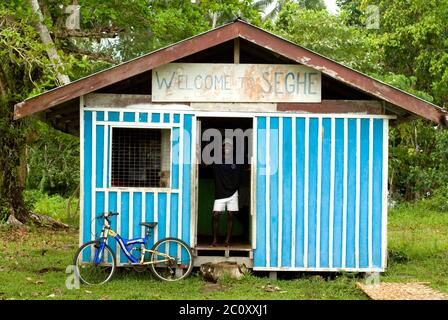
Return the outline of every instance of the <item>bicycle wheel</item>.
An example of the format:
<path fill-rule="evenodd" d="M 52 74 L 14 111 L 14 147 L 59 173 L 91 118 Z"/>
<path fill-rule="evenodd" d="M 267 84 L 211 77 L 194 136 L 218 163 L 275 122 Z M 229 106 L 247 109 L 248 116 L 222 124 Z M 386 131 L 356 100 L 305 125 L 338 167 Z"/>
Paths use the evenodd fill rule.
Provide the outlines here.
<path fill-rule="evenodd" d="M 115 255 L 111 248 L 106 243 L 101 253 L 99 241 L 90 241 L 80 247 L 75 255 L 74 261 L 76 276 L 84 283 L 90 285 L 98 285 L 103 284 L 110 280 L 114 273 L 116 268 L 116 260 Z M 99 263 L 95 263 L 95 256 L 98 256 Z"/>
<path fill-rule="evenodd" d="M 183 279 L 189 275 L 193 268 L 193 255 L 189 246 L 182 240 L 175 238 L 166 238 L 157 242 L 152 249 L 154 251 L 151 256 L 151 261 L 150 268 L 153 274 L 158 278 L 165 281 L 175 281 Z"/>

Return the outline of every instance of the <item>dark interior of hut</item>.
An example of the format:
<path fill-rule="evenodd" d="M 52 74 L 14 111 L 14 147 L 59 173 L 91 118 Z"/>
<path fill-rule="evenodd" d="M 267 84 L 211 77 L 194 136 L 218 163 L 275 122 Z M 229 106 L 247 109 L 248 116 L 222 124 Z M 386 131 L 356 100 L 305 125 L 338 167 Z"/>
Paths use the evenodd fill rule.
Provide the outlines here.
<path fill-rule="evenodd" d="M 233 139 L 235 148 L 233 149 L 238 149 L 238 143 L 242 143 L 243 149 L 243 154 L 235 151 L 234 155 L 242 155 L 235 161 L 241 164 L 240 181 L 240 185 L 238 191 L 239 199 L 238 203 L 239 207 L 238 213 L 234 215 L 233 220 L 232 236 L 230 242 L 230 248 L 246 247 L 250 246 L 251 224 L 250 226 L 251 216 L 250 209 L 251 191 L 250 187 L 251 171 L 250 159 L 251 155 L 251 133 L 253 118 L 224 118 L 203 117 L 199 118 L 201 130 L 200 140 L 201 162 L 198 166 L 198 196 L 197 247 L 208 247 L 212 242 L 212 221 L 214 197 L 215 189 L 213 167 L 209 164 L 210 160 L 205 159 L 208 155 L 215 156 L 214 151 L 209 152 L 211 148 L 206 146 L 213 142 L 215 134 L 219 132 L 222 136 L 221 140 L 225 140 L 225 130 L 228 129 L 228 133 L 232 132 L 236 134 Z M 222 247 L 225 241 L 227 230 L 227 214 L 221 214 L 219 220 L 219 235 L 217 248 Z M 238 135 L 238 128 L 244 136 Z"/>

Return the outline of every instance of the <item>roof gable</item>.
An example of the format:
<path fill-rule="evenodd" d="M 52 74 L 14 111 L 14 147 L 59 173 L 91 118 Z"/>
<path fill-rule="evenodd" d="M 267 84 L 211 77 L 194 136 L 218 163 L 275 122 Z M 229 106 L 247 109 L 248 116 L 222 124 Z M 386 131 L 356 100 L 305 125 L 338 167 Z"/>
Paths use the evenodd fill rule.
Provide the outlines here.
<path fill-rule="evenodd" d="M 245 22 L 240 19 L 233 22 L 166 47 L 73 82 L 67 85 L 59 87 L 42 94 L 19 103 L 15 107 L 15 120 L 66 102 L 73 99 L 135 76 L 153 69 L 157 67 L 189 56 L 239 37 L 291 60 L 320 71 L 327 76 L 384 101 L 403 109 L 408 112 L 430 120 L 439 124 L 445 124 L 446 114 L 441 108 L 435 105 L 338 63 L 332 60 Z"/>

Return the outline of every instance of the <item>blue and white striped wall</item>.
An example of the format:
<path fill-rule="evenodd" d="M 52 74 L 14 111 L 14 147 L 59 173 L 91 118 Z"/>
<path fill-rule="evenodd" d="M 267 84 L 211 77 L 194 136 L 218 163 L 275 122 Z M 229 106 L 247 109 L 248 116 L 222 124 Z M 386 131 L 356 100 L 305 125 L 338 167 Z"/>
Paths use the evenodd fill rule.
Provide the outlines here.
<path fill-rule="evenodd" d="M 352 115 L 309 115 L 284 113 L 252 114 L 245 113 L 244 117 L 254 117 L 254 138 L 255 184 L 252 188 L 254 195 L 252 246 L 254 250 L 254 270 L 329 271 L 383 271 L 386 266 L 388 116 Z M 121 216 L 114 217 L 112 225 L 124 238 L 141 237 L 144 231 L 137 223 L 141 221 L 158 221 L 154 242 L 166 236 L 179 237 L 194 247 L 196 215 L 192 194 L 194 183 L 192 176 L 192 163 L 196 148 L 192 141 L 196 141 L 196 116 L 230 116 L 228 114 L 187 111 L 159 111 L 95 108 L 86 107 L 81 112 L 81 134 L 82 206 L 80 243 L 90 241 L 102 227 L 93 217 L 104 211 L 119 211 Z M 171 186 L 167 188 L 111 188 L 110 183 L 110 164 L 111 134 L 113 126 L 120 127 L 171 128 L 172 148 Z M 127 262 L 118 247 L 114 247 L 121 265 Z"/>
<path fill-rule="evenodd" d="M 253 236 L 254 256 L 254 270 L 365 271 L 383 271 L 386 265 L 386 249 L 388 118 L 379 116 L 301 116 L 282 115 L 258 116 L 255 123 L 256 191 L 256 230 Z"/>
<path fill-rule="evenodd" d="M 164 237 L 177 237 L 183 239 L 186 243 L 191 245 L 194 238 L 192 233 L 191 216 L 191 169 L 192 147 L 191 138 L 193 131 L 193 115 L 186 113 L 177 113 L 173 111 L 153 112 L 138 110 L 89 108 L 85 107 L 81 112 L 81 142 L 82 210 L 80 226 L 80 244 L 94 239 L 100 233 L 103 221 L 93 218 L 106 210 L 120 213 L 119 217 L 113 217 L 112 227 L 125 238 L 132 238 L 143 237 L 145 231 L 143 227 L 139 226 L 139 222 L 158 222 L 156 232 L 152 238 L 153 243 Z M 171 154 L 171 184 L 169 188 L 133 188 L 111 187 L 110 182 L 111 158 L 111 136 L 113 127 L 160 128 L 166 128 L 171 130 L 172 149 Z M 118 245 L 111 246 L 116 252 L 118 264 L 124 264 L 128 262 L 125 256 L 120 251 Z"/>

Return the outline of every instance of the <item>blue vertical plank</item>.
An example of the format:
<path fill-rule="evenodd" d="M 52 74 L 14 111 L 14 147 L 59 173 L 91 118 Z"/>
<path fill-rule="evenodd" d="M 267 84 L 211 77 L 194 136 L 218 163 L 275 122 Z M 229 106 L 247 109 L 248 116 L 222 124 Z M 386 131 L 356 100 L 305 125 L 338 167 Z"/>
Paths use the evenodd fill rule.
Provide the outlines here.
<path fill-rule="evenodd" d="M 292 155 L 293 149 L 291 137 L 292 135 L 292 119 L 286 116 L 283 120 L 283 138 L 281 142 L 283 150 L 282 169 L 283 167 L 282 176 L 282 198 L 282 239 L 279 240 L 282 241 L 282 266 L 291 267 L 291 260 L 292 238 L 294 236 L 292 233 L 292 174 L 291 176 L 292 168 Z"/>
<path fill-rule="evenodd" d="M 128 239 L 129 237 L 129 213 L 130 197 L 130 193 L 128 192 L 122 192 L 121 195 L 121 211 L 120 224 L 121 228 L 120 233 L 123 238 Z M 124 263 L 128 262 L 128 260 L 125 254 L 121 254 L 120 257 L 120 263 Z"/>
<path fill-rule="evenodd" d="M 189 114 L 185 114 L 184 117 L 183 144 L 183 155 L 182 164 L 183 168 L 182 187 L 182 233 L 181 237 L 187 244 L 191 245 L 190 240 L 190 231 L 191 213 L 190 215 L 191 207 L 191 190 L 192 186 L 191 179 L 191 163 L 192 155 L 191 151 L 192 147 L 192 136 L 193 116 Z"/>
<path fill-rule="evenodd" d="M 318 118 L 310 118 L 309 123 L 309 153 L 308 170 L 309 174 L 308 189 L 308 267 L 316 267 L 316 240 L 317 206 L 317 169 L 318 147 Z"/>
<path fill-rule="evenodd" d="M 172 138 L 171 136 L 172 142 L 172 179 L 171 188 L 174 189 L 179 189 L 179 179 L 180 157 L 179 155 L 180 151 L 180 128 L 175 126 L 172 130 Z"/>
<path fill-rule="evenodd" d="M 159 123 L 160 121 L 160 113 L 152 113 L 151 116 L 151 122 L 154 123 Z"/>
<path fill-rule="evenodd" d="M 92 111 L 84 111 L 84 145 L 81 147 L 84 148 L 84 174 L 83 179 L 84 189 L 83 200 L 84 204 L 82 213 L 83 215 L 83 243 L 87 242 L 91 240 L 91 236 L 92 206 L 92 178 L 91 180 L 92 172 L 92 135 L 93 131 L 92 124 Z M 86 256 L 82 258 L 85 260 L 90 253 L 86 253 Z"/>
<path fill-rule="evenodd" d="M 95 218 L 105 212 L 105 193 L 103 192 L 96 192 L 95 197 Z M 98 238 L 101 234 L 102 228 L 104 225 L 104 219 L 96 219 L 95 222 L 95 238 Z"/>
<path fill-rule="evenodd" d="M 296 154 L 296 236 L 295 246 L 296 244 L 295 263 L 295 267 L 304 267 L 304 208 L 305 164 L 305 118 L 296 118 L 296 145 L 294 146 Z"/>
<path fill-rule="evenodd" d="M 256 130 L 257 140 L 256 150 L 257 154 L 256 173 L 256 248 L 254 251 L 254 267 L 266 267 L 266 243 L 265 239 L 266 231 L 266 177 L 266 122 L 266 117 L 257 117 L 257 126 Z"/>
<path fill-rule="evenodd" d="M 167 205 L 167 193 L 165 192 L 161 192 L 157 194 L 158 198 L 158 209 L 157 207 L 158 215 L 158 223 L 157 228 L 158 236 L 158 240 L 160 240 L 166 237 L 166 225 Z"/>
<path fill-rule="evenodd" d="M 334 209 L 333 232 L 333 267 L 342 267 L 342 245 L 343 223 L 343 206 L 344 184 L 344 148 L 345 144 L 344 139 L 344 119 L 335 119 L 335 159 L 334 182 Z"/>
<path fill-rule="evenodd" d="M 175 124 L 176 123 L 180 123 L 180 114 L 174 114 L 173 119 Z"/>
<path fill-rule="evenodd" d="M 347 209 L 346 232 L 346 267 L 352 268 L 356 267 L 355 260 L 355 227 L 356 205 L 356 181 L 357 143 L 357 130 L 356 119 L 348 119 L 348 153 L 347 158 L 348 162 L 347 167 Z"/>
<path fill-rule="evenodd" d="M 270 141 L 269 160 L 270 170 L 270 188 L 269 192 L 270 200 L 269 204 L 270 206 L 270 262 L 271 266 L 277 266 L 278 252 L 278 215 L 279 183 L 279 171 L 278 173 L 279 165 L 279 117 L 270 117 L 270 129 L 269 133 Z"/>
<path fill-rule="evenodd" d="M 104 111 L 96 111 L 96 117 L 97 115 L 96 120 L 99 121 L 104 121 Z"/>
<path fill-rule="evenodd" d="M 135 238 L 144 237 L 141 233 L 141 228 L 140 224 L 142 221 L 142 193 L 140 192 L 134 192 L 133 195 L 133 227 L 133 238 Z"/>
<path fill-rule="evenodd" d="M 163 116 L 163 122 L 165 123 L 169 123 L 170 121 L 170 114 L 168 113 L 164 113 Z"/>
<path fill-rule="evenodd" d="M 119 117 L 120 113 L 115 111 L 111 111 L 109 112 L 108 113 L 108 121 L 112 121 L 117 122 L 119 121 Z"/>
<path fill-rule="evenodd" d="M 117 192 L 109 192 L 108 197 L 109 195 L 108 204 L 108 208 L 106 208 L 107 211 L 112 212 L 118 212 L 117 197 Z M 117 220 L 119 216 L 113 216 L 111 219 L 111 229 L 115 231 L 116 233 L 117 229 Z M 115 255 L 117 255 L 116 249 L 115 240 L 113 240 L 108 242 L 108 243 Z M 109 262 L 111 262 L 111 260 L 109 257 Z"/>
<path fill-rule="evenodd" d="M 322 148 L 321 161 L 322 159 L 321 168 L 321 194 L 320 227 L 320 254 L 319 259 L 320 263 L 320 267 L 326 268 L 329 267 L 329 228 L 330 206 L 330 193 L 331 185 L 330 187 L 331 165 L 331 145 L 332 147 L 331 134 L 332 130 L 330 118 L 324 118 L 322 121 Z"/>
<path fill-rule="evenodd" d="M 176 193 L 171 193 L 169 196 L 171 197 L 170 202 L 170 237 L 174 237 L 179 238 L 178 231 L 178 196 L 180 196 Z M 176 248 L 174 245 L 170 245 L 169 254 L 175 256 L 176 256 Z"/>
<path fill-rule="evenodd" d="M 95 175 L 96 187 L 98 188 L 102 188 L 103 186 L 103 168 L 104 160 L 103 162 L 104 156 L 104 125 L 97 125 L 96 128 L 96 162 L 95 166 L 96 170 Z"/>
<path fill-rule="evenodd" d="M 360 155 L 361 159 L 360 164 L 360 207 L 359 230 L 359 266 L 362 268 L 368 268 L 368 209 L 370 205 L 368 201 L 369 189 L 369 119 L 361 119 L 361 146 Z"/>
<path fill-rule="evenodd" d="M 123 119 L 124 122 L 135 122 L 135 112 L 124 112 Z"/>
<path fill-rule="evenodd" d="M 140 112 L 139 115 L 139 122 L 148 122 L 148 113 L 144 112 Z"/>
<path fill-rule="evenodd" d="M 386 267 L 382 265 L 382 254 L 383 250 L 382 245 L 383 240 L 382 237 L 382 215 L 388 214 L 382 210 L 383 202 L 382 194 L 383 192 L 383 156 L 383 126 L 387 120 L 375 119 L 374 122 L 373 168 L 372 185 L 373 189 L 372 200 L 372 242 L 373 248 L 372 253 L 373 263 L 374 267 Z"/>
<path fill-rule="evenodd" d="M 170 196 L 171 196 L 170 203 L 170 237 L 179 237 L 178 232 L 178 203 L 179 197 L 178 193 L 171 193 Z"/>
<path fill-rule="evenodd" d="M 149 192 L 145 193 L 145 222 L 154 222 L 155 212 L 155 207 L 154 209 L 155 202 L 154 193 L 152 192 Z M 154 244 L 154 231 L 158 229 L 158 227 L 156 227 L 156 229 L 151 230 L 151 237 L 148 239 L 147 248 L 151 248 Z"/>

